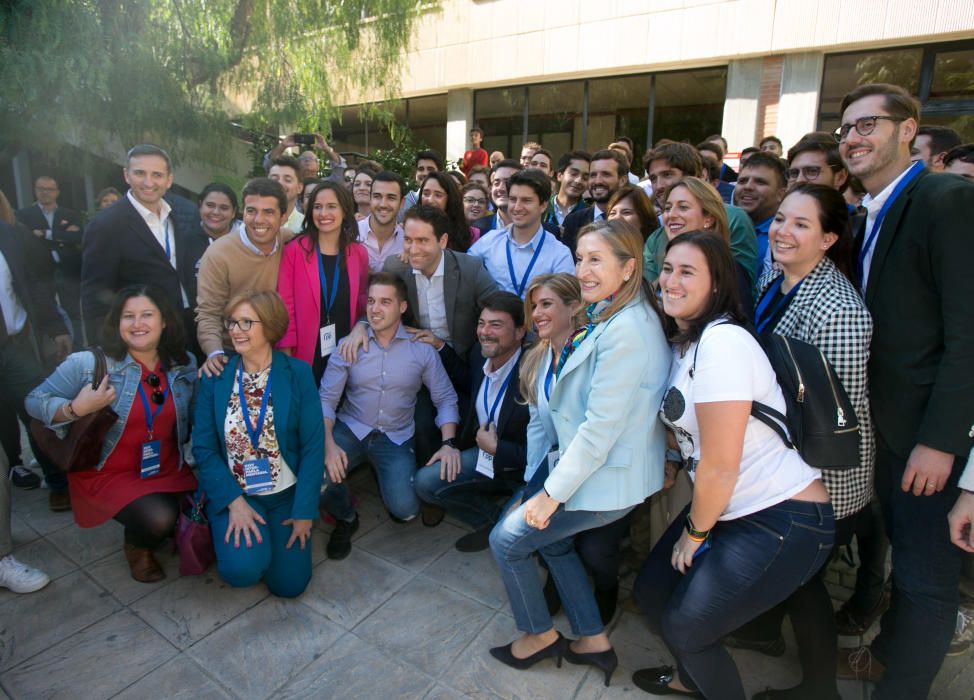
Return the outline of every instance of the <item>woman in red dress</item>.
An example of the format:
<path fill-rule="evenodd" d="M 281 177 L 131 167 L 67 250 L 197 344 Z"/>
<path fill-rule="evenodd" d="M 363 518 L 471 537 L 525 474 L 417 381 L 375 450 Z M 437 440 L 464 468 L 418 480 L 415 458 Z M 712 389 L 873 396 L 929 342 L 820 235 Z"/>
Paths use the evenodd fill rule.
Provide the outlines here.
<path fill-rule="evenodd" d="M 125 526 L 124 549 L 133 578 L 141 582 L 155 582 L 166 576 L 151 552 L 173 533 L 182 495 L 196 489 L 196 479 L 182 457 L 181 447 L 189 438 L 189 416 L 197 377 L 194 357 L 185 351 L 186 341 L 182 323 L 164 295 L 153 287 L 132 285 L 117 294 L 102 331 L 107 364 L 107 382 L 93 376 L 96 357 L 89 350 L 72 354 L 26 400 L 27 411 L 53 429 L 64 428 L 72 421 L 110 405 L 119 417 L 105 439 L 99 464 L 92 470 L 70 472 L 68 476 L 75 522 L 82 528 L 96 527 L 113 518 Z"/>

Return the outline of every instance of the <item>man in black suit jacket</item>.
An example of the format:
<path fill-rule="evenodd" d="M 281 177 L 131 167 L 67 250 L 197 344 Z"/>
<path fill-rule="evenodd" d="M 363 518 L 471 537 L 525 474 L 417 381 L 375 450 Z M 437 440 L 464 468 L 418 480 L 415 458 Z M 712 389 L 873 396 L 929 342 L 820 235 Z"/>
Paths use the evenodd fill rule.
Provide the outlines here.
<path fill-rule="evenodd" d="M 461 538 L 456 545 L 460 551 L 479 551 L 486 548 L 489 533 L 500 514 L 499 496 L 509 494 L 523 483 L 526 458 L 526 433 L 530 414 L 519 390 L 519 370 L 522 345 L 525 335 L 523 302 L 515 294 L 498 292 L 487 299 L 478 321 L 478 344 L 471 350 L 468 364 L 447 369 L 467 400 L 465 413 L 456 445 L 462 451 L 459 471 L 455 472 L 438 462 L 420 469 L 413 480 L 421 501 L 436 508 L 424 507 L 423 524 L 436 525 L 442 518 L 444 508 L 475 528 L 475 532 Z"/>
<path fill-rule="evenodd" d="M 565 219 L 560 239 L 571 250 L 574 257 L 577 237 L 579 230 L 586 225 L 608 217 L 607 205 L 610 199 L 621 186 L 628 183 L 628 164 L 623 156 L 617 151 L 605 149 L 593 153 L 590 168 L 589 191 L 593 199 L 593 205 L 567 215 Z"/>
<path fill-rule="evenodd" d="M 850 173 L 861 180 L 869 195 L 862 201 L 869 214 L 857 237 L 858 269 L 866 303 L 875 321 L 869 369 L 869 391 L 876 433 L 876 490 L 882 506 L 893 551 L 893 602 L 881 621 L 881 631 L 871 645 L 873 676 L 880 676 L 873 698 L 926 698 L 950 643 L 956 620 L 961 551 L 950 543 L 947 515 L 959 495 L 958 480 L 972 446 L 974 411 L 974 274 L 974 240 L 969 227 L 974 214 L 974 185 L 959 177 L 928 173 L 921 162 L 911 166 L 910 147 L 917 133 L 918 104 L 900 87 L 878 84 L 861 86 L 843 98 L 840 151 Z"/>
<path fill-rule="evenodd" d="M 188 338 L 194 338 L 193 305 L 196 295 L 196 272 L 192 249 L 184 240 L 198 228 L 198 215 L 193 204 L 181 198 L 170 200 L 164 198 L 173 180 L 171 161 L 163 149 L 149 145 L 139 145 L 129 151 L 124 174 L 130 188 L 126 196 L 97 215 L 89 224 L 84 237 L 82 259 L 82 313 L 89 343 L 98 342 L 101 324 L 115 295 L 120 289 L 133 284 L 148 284 L 158 287 L 182 313 Z"/>
<path fill-rule="evenodd" d="M 55 178 L 48 176 L 40 176 L 35 181 L 34 187 L 36 203 L 16 211 L 16 219 L 29 228 L 38 239 L 44 242 L 55 264 L 55 286 L 58 302 L 71 319 L 75 334 L 80 334 L 80 297 L 82 220 L 79 212 L 58 205 L 59 188 Z"/>

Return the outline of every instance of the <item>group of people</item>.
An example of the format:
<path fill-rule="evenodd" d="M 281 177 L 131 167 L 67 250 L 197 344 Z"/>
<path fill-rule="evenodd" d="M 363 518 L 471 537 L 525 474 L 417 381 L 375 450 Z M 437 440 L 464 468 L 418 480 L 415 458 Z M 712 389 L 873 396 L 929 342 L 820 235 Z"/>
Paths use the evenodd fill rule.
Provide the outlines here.
<path fill-rule="evenodd" d="M 449 172 L 435 151 L 417 153 L 414 190 L 398 175 L 369 162 L 352 169 L 317 135 L 331 172 L 321 179 L 316 152 L 286 155 L 300 140 L 289 136 L 266 157 L 267 176 L 249 180 L 240 194 L 217 182 L 203 189 L 197 207 L 170 192 L 174 168 L 164 149 L 144 144 L 129 150 L 124 173 L 129 189 L 86 224 L 56 206 L 57 183 L 45 176 L 36 181 L 37 203 L 0 226 L 0 365 L 5 371 L 2 459 L 20 488 L 39 486 L 39 477 L 21 464 L 17 412 L 63 434 L 73 421 L 109 407 L 117 414 L 95 468 L 63 474 L 35 447 L 54 509 L 71 509 L 81 528 L 116 520 L 124 525 L 124 550 L 134 579 L 148 583 L 166 576 L 152 552 L 171 535 L 188 494 L 201 499 L 212 530 L 219 575 L 233 587 L 264 582 L 275 596 L 298 597 L 310 582 L 312 523 L 319 517 L 333 524 L 325 549 L 330 561 L 347 558 L 359 521 L 349 474 L 370 464 L 392 521 L 436 527 L 448 513 L 471 526 L 455 545 L 462 552 L 492 551 L 521 637 L 489 651 L 500 663 L 523 670 L 545 659 L 594 666 L 608 685 L 619 662 L 605 629 L 616 614 L 625 541 L 639 566 L 632 598 L 676 664 L 637 670 L 632 682 L 647 693 L 743 699 L 745 689 L 727 646 L 781 654 L 783 616 L 791 616 L 803 673 L 798 686 L 759 692 L 759 698 L 838 698 L 836 675 L 875 681 L 875 699 L 925 697 L 957 629 L 962 551 L 974 552 L 970 526 L 974 516 L 974 319 L 964 300 L 974 299 L 974 241 L 965 229 L 974 209 L 974 146 L 954 144 L 942 127 L 921 127 L 917 101 L 897 86 L 873 83 L 846 94 L 835 134 L 810 132 L 786 152 L 773 136 L 762 141 L 735 172 L 723 162 L 728 146 L 717 134 L 696 146 L 663 139 L 644 154 L 645 181 L 633 175 L 633 143 L 624 137 L 593 153 L 574 149 L 558 158 L 538 144 L 526 144 L 519 160 L 486 154 L 478 127 L 458 172 Z M 756 403 L 785 415 L 789 404 L 763 346 L 776 335 L 814 345 L 831 367 L 854 409 L 859 441 L 857 465 L 815 466 L 752 411 Z M 824 579 L 827 562 L 855 537 L 881 552 L 850 603 L 834 615 Z M 42 588 L 48 577 L 10 555 L 8 479 L 0 479 L 0 585 L 22 593 Z M 839 650 L 839 630 L 864 628 L 881 615 L 879 636 L 865 649 Z M 884 605 L 885 537 L 893 549 L 891 600 Z M 575 639 L 564 638 L 551 619 L 563 608 Z M 107 375 L 96 377 L 97 353 L 84 347 L 103 349 Z M 49 376 L 35 342 L 57 362 Z"/>

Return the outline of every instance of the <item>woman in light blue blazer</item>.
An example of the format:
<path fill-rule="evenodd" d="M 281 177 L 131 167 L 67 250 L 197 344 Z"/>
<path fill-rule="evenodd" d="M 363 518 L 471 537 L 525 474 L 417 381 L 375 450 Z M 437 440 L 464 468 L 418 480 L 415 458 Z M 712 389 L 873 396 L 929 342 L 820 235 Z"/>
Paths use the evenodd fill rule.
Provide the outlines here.
<path fill-rule="evenodd" d="M 549 471 L 541 490 L 509 512 L 494 528 L 489 541 L 506 587 L 517 626 L 525 634 L 510 644 L 489 650 L 494 657 L 513 668 L 525 669 L 548 657 L 601 668 L 607 685 L 619 661 L 608 640 L 586 572 L 573 544 L 575 534 L 617 521 L 662 487 L 665 444 L 663 429 L 655 417 L 667 381 L 671 357 L 653 296 L 641 283 L 642 239 L 638 232 L 622 220 L 592 223 L 580 232 L 577 243 L 577 267 L 588 323 L 572 334 L 556 358 L 548 402 L 559 449 L 548 460 Z M 570 644 L 554 629 L 533 557 L 536 551 L 545 560 L 577 639 Z"/>

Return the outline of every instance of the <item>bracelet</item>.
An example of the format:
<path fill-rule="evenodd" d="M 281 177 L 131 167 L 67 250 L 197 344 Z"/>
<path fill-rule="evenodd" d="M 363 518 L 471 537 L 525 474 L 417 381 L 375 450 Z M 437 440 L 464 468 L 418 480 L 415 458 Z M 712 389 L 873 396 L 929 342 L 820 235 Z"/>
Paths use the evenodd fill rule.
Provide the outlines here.
<path fill-rule="evenodd" d="M 441 447 L 443 446 L 447 446 L 452 448 L 457 449 L 454 440 L 454 438 L 448 438 L 443 440 L 442 439 Z"/>
<path fill-rule="evenodd" d="M 69 421 L 73 421 L 78 420 L 80 416 L 75 412 L 72 406 L 72 401 L 69 401 L 62 405 L 63 412 Z"/>
<path fill-rule="evenodd" d="M 686 516 L 685 527 L 690 539 L 696 542 L 703 542 L 710 534 L 710 530 L 702 531 L 696 529 L 689 514 Z"/>

